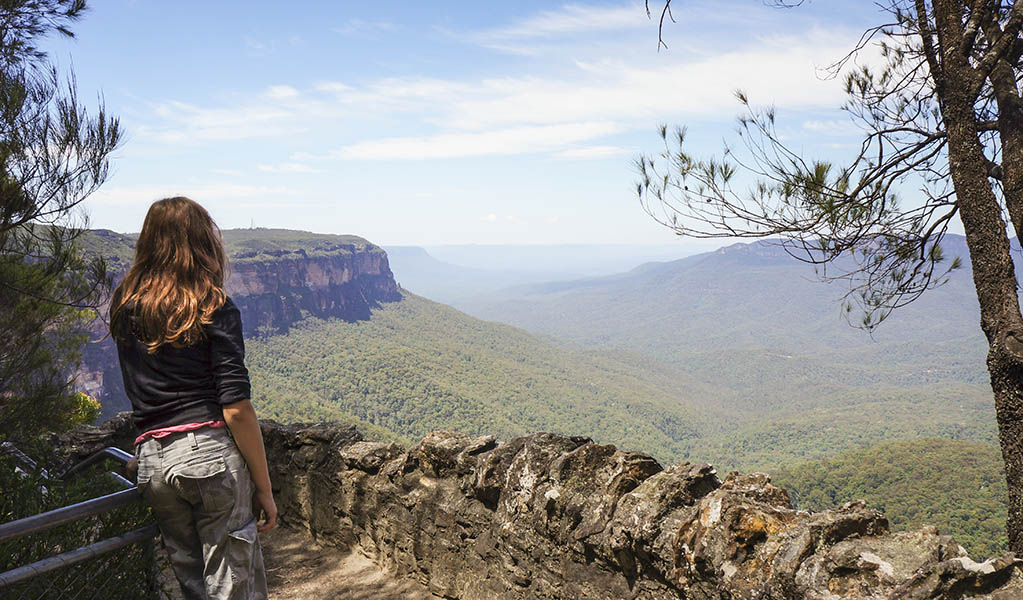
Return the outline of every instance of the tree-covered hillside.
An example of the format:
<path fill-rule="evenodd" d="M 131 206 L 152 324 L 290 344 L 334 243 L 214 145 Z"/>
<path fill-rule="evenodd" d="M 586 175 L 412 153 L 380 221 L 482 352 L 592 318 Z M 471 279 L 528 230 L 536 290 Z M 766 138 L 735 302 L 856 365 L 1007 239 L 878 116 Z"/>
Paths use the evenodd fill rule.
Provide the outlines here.
<path fill-rule="evenodd" d="M 764 243 L 734 246 L 669 263 L 650 264 L 614 277 L 539 285 L 508 291 L 504 297 L 484 300 L 462 307 L 474 316 L 504 322 L 581 347 L 616 348 L 644 354 L 722 389 L 737 401 L 738 412 L 762 417 L 782 412 L 796 413 L 831 403 L 835 397 L 857 391 L 887 395 L 891 390 L 950 385 L 975 385 L 978 397 L 991 397 L 984 361 L 986 342 L 978 327 L 979 315 L 968 272 L 957 272 L 946 284 L 896 312 L 871 336 L 847 324 L 840 311 L 841 282 L 830 286 L 814 280 L 813 268 L 788 256 L 781 248 Z"/>
<path fill-rule="evenodd" d="M 787 489 L 797 508 L 815 510 L 833 507 L 849 501 L 864 500 L 869 506 L 885 512 L 895 531 L 913 529 L 929 524 L 937 526 L 940 532 L 951 535 L 976 558 L 1001 554 L 1008 550 L 1005 530 L 1007 489 L 1001 453 L 997 445 L 946 439 L 925 439 L 913 441 L 889 442 L 834 457 L 774 471 L 772 475 L 775 483 Z"/>
<path fill-rule="evenodd" d="M 822 392 L 818 406 L 798 411 L 766 410 L 735 418 L 727 431 L 705 431 L 692 450 L 694 459 L 707 460 L 726 470 L 774 472 L 782 466 L 833 456 L 886 441 L 936 437 L 996 444 L 998 439 L 991 400 L 975 384 L 922 385 L 914 388 L 880 386 L 838 393 Z"/>
<path fill-rule="evenodd" d="M 993 443 L 996 436 L 990 402 L 971 384 L 897 386 L 879 381 L 870 386 L 822 386 L 819 394 L 791 411 L 783 405 L 768 406 L 733 391 L 723 381 L 713 385 L 695 379 L 683 371 L 625 351 L 585 351 L 568 349 L 513 327 L 477 320 L 446 306 L 406 293 L 403 301 L 374 310 L 371 320 L 353 323 L 307 319 L 285 335 L 248 341 L 248 360 L 253 379 L 255 400 L 264 415 L 284 421 L 342 420 L 360 425 L 370 436 L 413 442 L 434 429 L 457 429 L 473 435 L 494 434 L 504 438 L 542 429 L 587 436 L 630 449 L 647 451 L 666 463 L 687 460 L 712 462 L 722 470 L 775 470 L 783 465 L 837 455 L 888 440 L 911 440 L 923 437 L 954 437 Z M 751 359 L 737 376 L 754 377 L 768 366 Z"/>
<path fill-rule="evenodd" d="M 704 386 L 683 381 L 660 369 L 643 367 L 639 359 L 565 349 L 513 327 L 477 320 L 449 307 L 406 293 L 403 301 L 375 310 L 369 322 L 309 319 L 294 326 L 289 334 L 248 341 L 248 362 L 254 385 L 254 399 L 262 414 L 285 421 L 348 418 L 393 432 L 412 442 L 436 429 L 455 429 L 474 435 L 495 434 L 503 438 L 541 430 L 591 437 L 596 440 L 650 453 L 669 463 L 681 458 L 701 431 L 715 428 L 707 414 L 696 407 L 712 393 Z"/>
<path fill-rule="evenodd" d="M 668 263 L 650 263 L 618 276 L 534 285 L 505 291 L 502 295 L 462 305 L 471 314 L 512 324 L 576 347 L 617 349 L 645 356 L 711 388 L 714 414 L 723 414 L 731 426 L 721 431 L 705 430 L 689 450 L 692 459 L 713 461 L 723 468 L 771 470 L 778 465 L 824 457 L 888 440 L 945 437 L 991 442 L 997 441 L 991 393 L 984 361 L 986 342 L 978 327 L 978 309 L 968 270 L 955 272 L 948 283 L 895 313 L 872 336 L 850 326 L 841 313 L 842 282 L 826 285 L 815 280 L 813 268 L 792 258 L 779 246 L 763 242 L 734 246 Z M 948 237 L 947 256 L 963 256 L 966 250 L 961 237 Z"/>

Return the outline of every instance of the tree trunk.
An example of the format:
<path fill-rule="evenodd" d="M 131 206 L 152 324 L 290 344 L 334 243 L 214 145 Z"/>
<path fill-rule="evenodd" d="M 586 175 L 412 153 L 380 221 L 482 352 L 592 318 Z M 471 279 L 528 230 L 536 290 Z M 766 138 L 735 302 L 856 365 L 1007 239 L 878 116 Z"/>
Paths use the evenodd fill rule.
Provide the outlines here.
<path fill-rule="evenodd" d="M 1004 460 L 1009 494 L 1007 531 L 1010 550 L 1018 556 L 1023 556 L 1023 494 L 1020 489 L 1023 484 L 1023 371 L 1018 360 L 1004 360 L 992 351 L 988 358 L 988 364 L 994 396 L 1000 443 Z"/>
<path fill-rule="evenodd" d="M 1023 492 L 1020 485 L 1023 480 L 1023 405 L 1023 369 L 1018 358 L 996 356 L 992 353 L 987 361 L 995 397 L 996 413 L 1009 490 L 1009 514 L 1008 531 L 1010 548 L 1019 556 L 1023 556 Z M 1023 239 L 1023 103 L 1020 99 L 1014 71 L 1007 60 L 1003 59 L 998 61 L 989 78 L 993 88 L 998 110 L 998 129 L 1001 148 L 1002 190 L 1007 210 L 1017 238 Z M 988 27 L 988 38 L 993 38 L 998 31 L 993 27 Z"/>
<path fill-rule="evenodd" d="M 989 181 L 984 154 L 978 136 L 975 100 L 970 90 L 978 75 L 958 49 L 963 33 L 961 2 L 953 0 L 934 0 L 935 23 L 941 48 L 941 71 L 931 76 L 944 79 L 939 85 L 942 117 L 948 137 L 949 170 L 966 235 L 981 314 L 981 326 L 989 342 L 988 366 L 995 402 L 996 416 L 1009 493 L 1009 513 L 1007 527 L 1010 550 L 1023 557 L 1023 318 L 1020 313 L 1015 274 L 1005 222 L 1002 217 L 1002 211 Z"/>
<path fill-rule="evenodd" d="M 1003 58 L 996 63 L 989 77 L 994 93 L 998 113 L 997 126 L 1001 150 L 1002 189 L 1007 209 L 1017 238 L 1023 239 L 1023 101 L 1020 97 L 1015 72 L 1008 60 Z M 992 37 L 1000 33 L 998 29 L 989 25 L 986 29 L 987 34 Z"/>

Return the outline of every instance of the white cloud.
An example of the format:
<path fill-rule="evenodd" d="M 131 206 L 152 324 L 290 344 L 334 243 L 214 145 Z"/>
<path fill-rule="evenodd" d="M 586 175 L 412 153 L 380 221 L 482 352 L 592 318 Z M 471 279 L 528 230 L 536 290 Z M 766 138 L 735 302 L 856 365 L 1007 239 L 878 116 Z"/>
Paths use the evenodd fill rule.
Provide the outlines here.
<path fill-rule="evenodd" d="M 615 146 L 597 145 L 570 149 L 557 152 L 553 155 L 556 158 L 575 160 L 581 160 L 596 159 L 629 154 L 636 152 L 636 149 Z"/>
<path fill-rule="evenodd" d="M 390 79 L 339 97 L 350 106 L 364 103 L 382 110 L 418 112 L 425 121 L 442 130 L 437 134 L 372 139 L 346 145 L 332 156 L 339 158 L 389 159 L 417 159 L 559 151 L 559 158 L 591 158 L 629 152 L 606 144 L 574 149 L 565 147 L 631 128 L 649 128 L 651 123 L 699 118 L 729 118 L 741 110 L 733 95 L 739 84 L 756 105 L 775 105 L 779 111 L 830 108 L 839 105 L 844 97 L 840 81 L 819 79 L 816 69 L 822 57 L 838 55 L 849 47 L 845 36 L 820 30 L 796 37 L 775 36 L 744 48 L 648 65 L 630 63 L 622 59 L 576 63 L 575 77 L 508 77 L 469 81 L 422 78 Z M 607 130 L 579 132 L 579 124 L 616 124 Z"/>
<path fill-rule="evenodd" d="M 805 131 L 815 134 L 840 137 L 851 136 L 861 136 L 864 130 L 851 120 L 847 119 L 845 120 L 811 120 L 803 122 L 802 127 Z"/>
<path fill-rule="evenodd" d="M 503 28 L 495 29 L 479 33 L 473 36 L 482 42 L 556 36 L 582 32 L 591 32 L 615 30 L 638 27 L 650 27 L 650 22 L 641 4 L 634 4 L 598 7 L 575 4 L 567 4 L 556 10 L 547 10 Z"/>
<path fill-rule="evenodd" d="M 326 92 L 337 93 L 341 92 L 352 91 L 353 88 L 340 82 L 332 81 L 324 81 L 314 85 L 314 90 L 322 92 Z"/>
<path fill-rule="evenodd" d="M 397 31 L 401 28 L 394 23 L 382 21 L 366 21 L 362 19 L 354 18 L 348 21 L 342 26 L 334 28 L 335 32 L 347 36 L 368 37 L 386 33 L 392 33 Z"/>
<path fill-rule="evenodd" d="M 185 185 L 170 183 L 165 185 L 153 185 L 137 187 L 123 187 L 105 186 L 89 197 L 89 204 L 100 206 L 145 206 L 159 199 L 179 195 L 185 195 L 204 204 L 211 203 L 221 200 L 231 200 L 234 205 L 248 205 L 247 200 L 298 196 L 301 191 L 282 186 L 264 186 L 229 183 L 214 183 L 195 185 Z"/>
<path fill-rule="evenodd" d="M 481 222 L 493 224 L 527 225 L 528 221 L 516 216 L 508 215 L 498 215 L 494 213 L 491 213 L 480 218 Z"/>
<path fill-rule="evenodd" d="M 841 104 L 844 94 L 840 81 L 818 79 L 816 69 L 822 56 L 836 56 L 849 45 L 832 35 L 821 33 L 795 38 L 777 38 L 769 44 L 686 60 L 672 61 L 651 66 L 614 59 L 600 61 L 596 64 L 578 63 L 578 76 L 574 78 L 505 78 L 484 80 L 467 93 L 459 94 L 449 112 L 449 124 L 468 129 L 491 127 L 514 122 L 548 123 L 569 120 L 628 119 L 632 121 L 684 117 L 726 117 L 739 112 L 733 90 L 741 86 L 755 104 L 775 104 L 779 109 L 830 108 Z"/>
<path fill-rule="evenodd" d="M 274 45 L 270 42 L 257 39 L 250 36 L 244 36 L 244 44 L 246 52 L 250 57 L 263 57 L 271 54 L 274 50 Z"/>
<path fill-rule="evenodd" d="M 266 93 L 267 97 L 277 100 L 296 98 L 299 96 L 298 90 L 290 86 L 284 85 L 274 85 L 269 88 Z"/>
<path fill-rule="evenodd" d="M 302 139 L 303 132 L 321 132 L 343 124 L 348 128 L 335 135 L 337 147 L 290 151 L 289 164 L 318 159 L 431 159 L 550 152 L 563 159 L 590 159 L 631 152 L 599 139 L 613 133 L 650 129 L 654 123 L 730 118 L 741 110 L 733 95 L 739 85 L 756 105 L 774 105 L 779 112 L 836 108 L 844 98 L 840 80 L 820 80 L 816 68 L 845 53 L 857 37 L 851 29 L 817 30 L 791 35 L 774 35 L 720 52 L 661 54 L 656 61 L 641 53 L 600 52 L 605 58 L 571 60 L 561 71 L 542 69 L 535 75 L 511 75 L 483 78 L 389 77 L 359 85 L 322 80 L 305 88 L 281 83 L 215 107 L 175 101 L 158 103 L 151 112 L 155 118 L 136 130 L 136 137 L 159 143 L 179 145 L 256 138 Z M 577 31 L 596 26 L 601 15 L 622 27 L 647 18 L 641 6 L 600 8 L 572 5 L 544 12 L 499 31 L 506 37 L 543 36 L 544 32 Z M 359 123 L 377 118 L 395 125 L 394 130 L 379 128 L 375 138 L 354 137 Z M 273 166 L 278 157 L 268 156 L 262 170 L 273 172 L 302 172 L 303 167 Z M 813 131 L 823 123 L 807 122 L 807 131 Z"/>
<path fill-rule="evenodd" d="M 275 165 L 267 164 L 261 164 L 257 166 L 257 169 L 263 172 L 274 173 L 292 174 L 299 173 L 316 173 L 321 171 L 307 164 L 295 162 L 286 162 Z"/>
<path fill-rule="evenodd" d="M 472 156 L 520 154 L 542 152 L 621 131 L 621 126 L 612 122 L 584 122 L 551 125 L 529 126 L 470 133 L 452 133 L 423 137 L 399 137 L 365 141 L 343 147 L 331 156 L 344 159 L 385 160 L 410 160 L 451 158 Z"/>
<path fill-rule="evenodd" d="M 203 107 L 178 101 L 168 101 L 152 107 L 152 114 L 159 118 L 161 122 L 139 126 L 135 132 L 139 138 L 149 141 L 180 145 L 187 145 L 214 140 L 235 140 L 262 137 L 272 137 L 296 132 L 297 127 L 284 125 L 295 118 L 295 112 L 277 105 L 262 103 L 256 103 L 227 107 Z"/>

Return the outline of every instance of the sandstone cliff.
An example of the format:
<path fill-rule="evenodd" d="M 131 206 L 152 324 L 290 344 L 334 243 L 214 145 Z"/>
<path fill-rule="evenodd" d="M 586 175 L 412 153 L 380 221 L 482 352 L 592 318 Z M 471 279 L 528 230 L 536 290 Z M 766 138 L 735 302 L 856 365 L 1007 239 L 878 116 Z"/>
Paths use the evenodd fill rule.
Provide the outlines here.
<path fill-rule="evenodd" d="M 976 563 L 951 539 L 930 528 L 891 535 L 885 516 L 856 503 L 817 513 L 793 510 L 786 493 L 762 474 L 728 474 L 722 482 L 711 465 L 684 463 L 665 468 L 645 453 L 623 451 L 582 438 L 539 433 L 502 442 L 490 437 L 472 439 L 457 433 L 435 432 L 410 449 L 364 441 L 356 430 L 327 425 L 286 425 L 262 423 L 282 522 L 347 551 L 358 551 L 400 575 L 423 582 L 438 596 L 460 600 L 693 599 L 802 599 L 806 600 L 964 598 L 1003 600 L 1023 598 L 1023 572 L 1012 554 Z M 124 415 L 100 428 L 82 428 L 64 441 L 66 450 L 74 459 L 114 440 L 130 440 L 130 421 Z"/>
<path fill-rule="evenodd" d="M 274 255 L 234 256 L 227 291 L 241 310 L 243 321 L 249 335 L 261 332 L 283 333 L 296 321 L 309 316 L 350 320 L 364 320 L 370 318 L 370 309 L 382 302 L 401 300 L 385 251 L 368 243 L 361 247 L 351 244 L 330 244 L 313 248 L 312 253 L 302 249 L 278 252 Z"/>
<path fill-rule="evenodd" d="M 386 251 L 356 236 L 336 236 L 277 230 L 225 230 L 224 237 L 231 263 L 231 275 L 226 287 L 228 293 L 241 310 L 246 336 L 286 332 L 293 323 L 306 317 L 337 318 L 353 321 L 369 319 L 372 308 L 383 302 L 399 301 L 402 297 L 390 268 Z M 104 418 L 130 408 L 125 396 L 114 345 L 109 338 L 104 339 L 107 324 L 98 319 L 91 328 L 93 342 L 84 349 L 83 364 L 78 376 L 77 388 L 102 400 Z M 130 265 L 134 242 L 134 237 L 107 231 L 91 231 L 85 242 L 87 252 L 98 253 L 106 258 L 117 282 Z"/>

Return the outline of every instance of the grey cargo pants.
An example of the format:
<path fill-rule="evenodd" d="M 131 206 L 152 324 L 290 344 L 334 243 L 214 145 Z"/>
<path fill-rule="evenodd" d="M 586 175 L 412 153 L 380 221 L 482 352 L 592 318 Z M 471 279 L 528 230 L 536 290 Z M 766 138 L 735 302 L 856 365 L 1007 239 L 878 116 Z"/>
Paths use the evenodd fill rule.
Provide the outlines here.
<path fill-rule="evenodd" d="M 138 460 L 138 488 L 156 516 L 171 563 L 186 600 L 259 600 L 267 598 L 267 587 L 252 502 L 254 487 L 247 466 L 227 428 L 207 428 L 191 432 L 175 433 L 162 438 L 146 440 L 136 448 Z"/>

